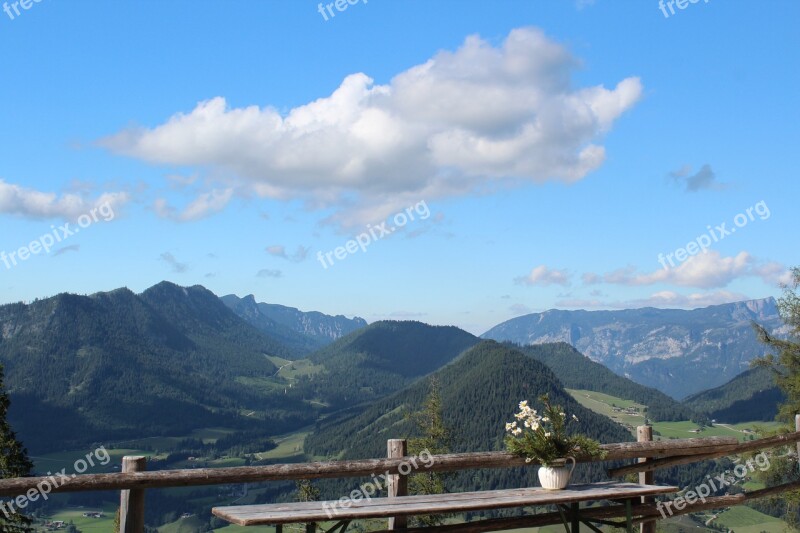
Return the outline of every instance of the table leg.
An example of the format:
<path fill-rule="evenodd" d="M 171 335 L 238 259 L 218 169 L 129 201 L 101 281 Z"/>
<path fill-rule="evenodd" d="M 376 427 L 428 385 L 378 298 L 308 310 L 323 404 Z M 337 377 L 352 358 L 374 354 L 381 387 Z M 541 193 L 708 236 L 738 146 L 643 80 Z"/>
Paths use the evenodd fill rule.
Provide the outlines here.
<path fill-rule="evenodd" d="M 571 505 L 571 527 L 572 533 L 577 533 L 580 531 L 579 508 L 579 503 L 576 502 Z"/>
<path fill-rule="evenodd" d="M 626 511 L 626 525 L 627 533 L 633 533 L 632 516 L 632 499 L 627 499 L 625 503 Z"/>

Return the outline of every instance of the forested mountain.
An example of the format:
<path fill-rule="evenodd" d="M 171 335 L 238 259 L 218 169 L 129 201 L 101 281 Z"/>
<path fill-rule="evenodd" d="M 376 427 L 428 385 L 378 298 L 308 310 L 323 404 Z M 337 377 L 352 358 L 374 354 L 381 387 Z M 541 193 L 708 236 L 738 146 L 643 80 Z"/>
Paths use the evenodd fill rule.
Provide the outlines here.
<path fill-rule="evenodd" d="M 323 347 L 340 338 L 367 325 L 364 319 L 357 317 L 350 319 L 342 315 L 332 316 L 317 312 L 303 312 L 295 308 L 275 304 L 257 303 L 253 294 L 240 299 L 237 295 L 228 295 L 220 298 L 224 303 L 239 316 L 264 333 L 276 339 L 296 351 L 300 356 Z"/>
<path fill-rule="evenodd" d="M 785 396 L 777 386 L 770 370 L 765 368 L 754 368 L 743 373 L 724 385 L 713 389 L 696 394 L 687 398 L 684 402 L 693 408 L 722 423 L 735 423 L 749 421 L 772 421 L 778 413 L 779 404 L 785 401 Z"/>
<path fill-rule="evenodd" d="M 616 423 L 581 406 L 569 395 L 553 372 L 540 362 L 508 346 L 484 340 L 431 376 L 437 380 L 442 400 L 444 420 L 452 432 L 452 448 L 453 452 L 494 450 L 501 449 L 505 423 L 512 420 L 521 400 L 526 399 L 537 405 L 540 394 L 549 394 L 554 403 L 564 406 L 568 414 L 576 414 L 581 421 L 576 426 L 581 432 L 605 442 L 621 442 L 631 440 L 630 434 Z M 315 432 L 306 439 L 306 451 L 313 455 L 333 457 L 366 458 L 386 456 L 386 439 L 414 437 L 414 427 L 403 415 L 408 412 L 419 410 L 429 391 L 429 379 L 420 379 L 408 387 L 361 410 L 355 409 L 332 416 L 317 424 Z M 494 471 L 475 471 L 454 481 L 461 488 L 479 488 L 487 489 L 524 482 L 532 484 L 536 469 L 507 469 Z M 599 468 L 593 474 L 603 476 Z"/>
<path fill-rule="evenodd" d="M 773 297 L 690 310 L 648 308 L 614 311 L 571 311 L 553 310 L 521 316 L 498 325 L 483 334 L 483 338 L 514 342 L 522 345 L 552 342 L 567 342 L 593 360 L 603 364 L 615 372 L 641 384 L 656 388 L 677 399 L 723 384 L 749 368 L 750 361 L 766 352 L 763 346 L 756 338 L 751 323 L 755 321 L 779 335 L 786 332 Z"/>
<path fill-rule="evenodd" d="M 126 289 L 86 296 L 63 294 L 26 305 L 22 303 L 0 306 L 0 360 L 6 369 L 6 384 L 13 401 L 10 418 L 22 440 L 33 451 L 63 449 L 105 439 L 165 434 L 180 435 L 197 428 L 223 424 L 227 427 L 272 426 L 277 430 L 314 419 L 310 411 L 282 411 L 286 400 L 240 384 L 242 379 L 255 379 L 273 375 L 277 369 L 264 354 L 287 354 L 287 349 L 243 321 L 221 303 L 217 297 L 202 287 L 183 288 L 164 282 L 138 295 Z M 255 412 L 248 420 L 238 415 L 243 408 Z"/>
<path fill-rule="evenodd" d="M 549 367 L 567 388 L 595 391 L 634 401 L 648 406 L 648 417 L 655 421 L 673 421 L 694 419 L 696 415 L 690 404 L 685 406 L 658 390 L 641 385 L 616 374 L 601 364 L 593 361 L 579 352 L 568 343 L 553 343 L 521 346 L 513 345 L 519 351 L 540 361 Z"/>
<path fill-rule="evenodd" d="M 297 385 L 314 396 L 321 398 L 335 406 L 345 406 L 386 396 L 404 387 L 419 377 L 433 372 L 456 357 L 465 350 L 479 342 L 478 338 L 458 328 L 450 326 L 433 326 L 413 321 L 381 321 L 359 330 L 310 355 L 309 360 L 326 368 L 323 374 L 304 379 Z"/>

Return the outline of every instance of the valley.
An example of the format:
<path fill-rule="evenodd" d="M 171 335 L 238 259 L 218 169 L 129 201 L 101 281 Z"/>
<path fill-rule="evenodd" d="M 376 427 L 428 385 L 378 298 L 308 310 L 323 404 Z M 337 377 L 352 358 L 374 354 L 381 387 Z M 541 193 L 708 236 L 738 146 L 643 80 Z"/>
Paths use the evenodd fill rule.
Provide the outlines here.
<path fill-rule="evenodd" d="M 453 452 L 503 449 L 503 426 L 522 398 L 534 401 L 544 392 L 579 418 L 581 431 L 603 442 L 633 441 L 636 427 L 650 421 L 657 439 L 732 435 L 741 441 L 752 439 L 759 427 L 774 428 L 777 424 L 752 420 L 713 420 L 713 415 L 739 411 L 744 402 L 759 420 L 773 418 L 777 402 L 763 373 L 749 372 L 685 402 L 620 375 L 564 342 L 528 345 L 481 339 L 455 327 L 432 326 L 416 321 L 381 321 L 365 326 L 341 317 L 299 316 L 292 310 L 281 324 L 251 300 L 227 298 L 227 304 L 200 286 L 185 288 L 163 282 L 139 295 L 123 290 L 83 297 L 61 295 L 26 306 L 0 306 L 0 325 L 13 323 L 0 345 L 0 360 L 8 370 L 7 384 L 12 395 L 11 419 L 30 448 L 37 472 L 69 470 L 75 461 L 103 442 L 111 462 L 88 473 L 116 472 L 124 455 L 146 455 L 149 470 L 212 468 L 384 456 L 387 438 L 409 438 L 418 432 L 409 415 L 420 410 L 434 382 L 441 393 L 443 415 L 451 429 L 450 448 Z M 293 482 L 159 490 L 158 504 L 148 503 L 149 519 L 166 531 L 191 531 L 206 523 L 226 532 L 237 530 L 213 520 L 208 511 L 214 505 L 292 500 L 296 491 Z M 54 495 L 37 513 L 50 520 L 70 520 L 89 531 L 106 526 L 114 495 Z M 531 471 L 482 471 L 472 476 L 459 473 L 447 479 L 450 490 L 472 490 L 481 486 L 514 487 L 536 483 Z M 31 388 L 23 374 L 48 375 L 57 369 L 67 378 L 42 391 Z M 56 334 L 71 329 L 57 349 L 39 324 L 46 313 Z M 598 465 L 582 465 L 574 479 L 602 479 L 605 471 Z M 319 484 L 323 497 L 334 497 L 346 489 L 342 483 L 325 481 Z M 56 444 L 36 421 L 46 420 L 68 437 Z M 97 406 L 83 391 L 101 395 L 110 390 L 113 401 Z M 120 371 L 125 363 L 146 369 L 135 377 Z M 25 345 L 42 347 L 22 360 L 18 350 Z M 104 509 L 102 518 L 82 516 L 89 509 Z M 686 481 L 695 475 L 685 469 L 678 474 Z M 283 345 L 277 337 L 293 341 Z"/>

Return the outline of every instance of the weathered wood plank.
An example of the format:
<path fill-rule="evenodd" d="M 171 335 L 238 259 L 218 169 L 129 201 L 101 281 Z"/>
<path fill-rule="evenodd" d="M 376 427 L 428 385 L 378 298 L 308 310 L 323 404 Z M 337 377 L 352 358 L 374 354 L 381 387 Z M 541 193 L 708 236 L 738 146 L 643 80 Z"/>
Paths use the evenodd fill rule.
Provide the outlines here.
<path fill-rule="evenodd" d="M 168 470 L 131 473 L 117 473 L 80 475 L 58 487 L 53 489 L 52 493 L 162 488 L 287 480 L 329 478 L 368 477 L 374 474 L 396 474 L 404 459 L 367 459 L 363 460 L 334 461 L 209 469 Z M 606 444 L 602 446 L 607 452 L 606 461 L 675 455 L 685 456 L 699 454 L 707 454 L 710 450 L 735 444 L 737 440 L 731 437 L 703 438 L 647 442 Z M 504 452 L 476 452 L 434 456 L 432 467 L 421 471 L 443 472 L 472 469 L 501 468 L 527 466 L 523 458 Z M 0 480 L 0 496 L 18 496 L 48 480 L 46 476 Z M 586 458 L 579 458 L 579 462 L 587 462 Z"/>
<path fill-rule="evenodd" d="M 697 455 L 684 455 L 652 459 L 644 463 L 635 464 L 608 470 L 609 476 L 614 477 L 623 476 L 631 473 L 652 471 L 660 469 L 732 455 L 768 448 L 778 447 L 793 443 L 800 442 L 800 432 L 795 432 L 756 440 L 730 446 L 720 446 L 715 450 Z"/>
<path fill-rule="evenodd" d="M 481 533 L 561 524 L 561 519 L 559 513 L 554 512 L 518 517 L 481 520 L 465 523 L 407 529 L 404 533 Z M 675 512 L 672 516 L 677 516 L 706 510 L 742 504 L 745 500 L 743 495 L 739 495 L 708 498 L 705 505 L 700 502 L 694 505 L 688 505 L 684 510 Z M 626 513 L 625 505 L 612 505 L 581 510 L 581 518 L 609 519 L 624 518 Z M 633 523 L 639 523 L 656 518 L 661 518 L 661 514 L 655 504 L 644 504 L 632 506 Z M 374 531 L 373 533 L 390 533 L 387 531 Z"/>
<path fill-rule="evenodd" d="M 549 491 L 538 487 L 533 488 L 412 496 L 397 498 L 377 498 L 347 501 L 347 507 L 336 501 L 316 502 L 316 508 L 307 505 L 277 504 L 219 507 L 212 509 L 213 514 L 230 522 L 243 526 L 340 519 L 382 518 L 391 516 L 447 513 L 539 505 L 563 504 L 576 502 L 631 498 L 677 492 L 678 488 L 669 486 L 648 486 L 630 483 L 607 482 L 595 484 L 573 486 L 565 490 Z"/>

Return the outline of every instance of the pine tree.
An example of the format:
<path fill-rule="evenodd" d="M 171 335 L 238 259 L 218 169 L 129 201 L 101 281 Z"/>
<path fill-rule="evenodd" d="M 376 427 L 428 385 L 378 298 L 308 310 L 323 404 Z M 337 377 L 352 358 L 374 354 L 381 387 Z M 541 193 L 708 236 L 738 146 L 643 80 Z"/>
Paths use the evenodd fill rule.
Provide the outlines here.
<path fill-rule="evenodd" d="M 433 377 L 430 382 L 428 395 L 420 411 L 408 415 L 409 419 L 413 422 L 420 437 L 408 439 L 408 453 L 412 456 L 417 456 L 424 452 L 433 455 L 450 453 L 450 443 L 451 435 L 443 420 L 442 411 L 442 401 L 437 380 Z M 444 477 L 439 473 L 419 471 L 409 477 L 409 494 L 421 495 L 440 494 L 445 492 Z M 412 517 L 412 525 L 434 526 L 443 524 L 448 515 L 437 514 Z"/>
<path fill-rule="evenodd" d="M 777 338 L 760 325 L 753 324 L 761 341 L 777 353 L 767 355 L 754 361 L 754 366 L 762 366 L 771 369 L 775 377 L 775 381 L 786 397 L 785 403 L 781 404 L 777 419 L 786 424 L 780 432 L 795 432 L 795 413 L 800 413 L 800 296 L 797 291 L 800 286 L 800 268 L 796 267 L 791 270 L 792 282 L 785 286 L 783 297 L 778 300 L 779 313 L 785 324 L 789 329 L 789 337 L 785 339 Z M 797 456 L 775 453 L 770 456 L 770 468 L 761 474 L 761 480 L 768 485 L 776 485 L 796 480 L 797 473 L 800 468 Z M 797 526 L 800 509 L 800 491 L 784 492 L 777 501 L 784 507 L 784 518 L 791 526 Z"/>
<path fill-rule="evenodd" d="M 7 420 L 8 410 L 10 402 L 4 388 L 4 371 L 0 364 L 0 478 L 15 478 L 30 475 L 33 465 L 27 455 L 27 451 L 17 439 Z M 22 532 L 31 531 L 30 525 L 31 520 L 22 514 L 2 511 L 0 515 L 0 532 Z M 8 509 L 7 505 L 2 509 Z"/>

